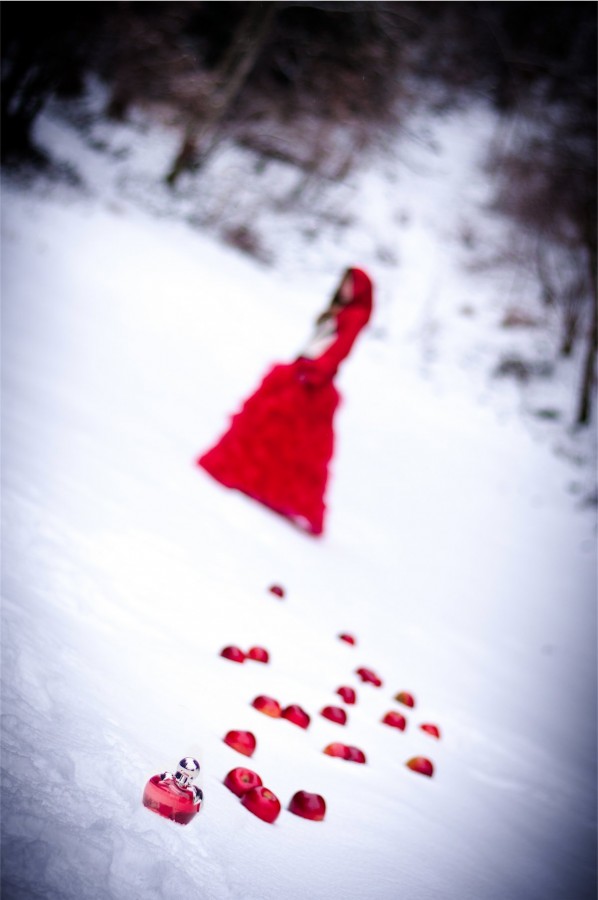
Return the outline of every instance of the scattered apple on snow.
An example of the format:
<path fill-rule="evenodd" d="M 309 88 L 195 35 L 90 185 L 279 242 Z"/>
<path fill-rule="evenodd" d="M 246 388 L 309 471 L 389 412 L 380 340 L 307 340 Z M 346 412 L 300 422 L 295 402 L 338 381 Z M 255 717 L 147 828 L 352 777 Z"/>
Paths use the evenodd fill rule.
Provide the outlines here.
<path fill-rule="evenodd" d="M 295 815 L 314 821 L 323 821 L 326 811 L 326 804 L 324 798 L 320 795 L 304 791 L 299 791 L 294 794 L 289 803 L 288 810 Z"/>
<path fill-rule="evenodd" d="M 282 598 L 286 595 L 283 587 L 277 584 L 275 584 L 269 587 L 270 593 L 280 598 Z"/>
<path fill-rule="evenodd" d="M 350 687 L 346 686 L 342 686 L 337 689 L 336 693 L 340 696 L 345 703 L 350 704 L 356 704 L 356 693 L 354 689 Z"/>
<path fill-rule="evenodd" d="M 269 653 L 264 647 L 251 647 L 247 653 L 247 658 L 256 661 L 263 663 L 269 663 Z"/>
<path fill-rule="evenodd" d="M 424 757 L 412 757 L 405 765 L 412 770 L 428 777 L 432 777 L 434 770 L 432 762 Z"/>
<path fill-rule="evenodd" d="M 361 668 L 356 669 L 356 673 L 360 678 L 363 682 L 372 684 L 377 687 L 381 687 L 383 683 L 377 674 L 373 670 L 363 667 L 359 667 Z"/>
<path fill-rule="evenodd" d="M 339 639 L 347 643 L 352 645 L 356 645 L 356 640 L 354 636 L 350 634 L 346 633 L 342 633 L 338 635 Z"/>
<path fill-rule="evenodd" d="M 223 740 L 229 746 L 233 749 L 242 754 L 249 757 L 253 755 L 257 745 L 256 737 L 250 731 L 236 730 L 232 730 L 227 732 Z"/>
<path fill-rule="evenodd" d="M 228 772 L 224 780 L 224 785 L 238 797 L 240 797 L 249 790 L 262 785 L 262 781 L 259 775 L 253 771 L 243 767 L 237 767 Z"/>
<path fill-rule="evenodd" d="M 347 715 L 344 709 L 336 706 L 326 706 L 321 710 L 320 714 L 331 721 L 341 725 L 345 725 L 347 720 Z"/>
<path fill-rule="evenodd" d="M 400 691 L 395 695 L 394 699 L 411 708 L 415 708 L 415 700 L 412 694 L 408 692 L 404 691 Z"/>
<path fill-rule="evenodd" d="M 282 710 L 281 717 L 306 730 L 310 723 L 310 717 L 302 707 L 296 704 L 291 704 Z"/>
<path fill-rule="evenodd" d="M 232 661 L 239 663 L 243 663 L 245 660 L 245 654 L 239 647 L 235 646 L 228 646 L 221 649 L 220 656 Z"/>
<path fill-rule="evenodd" d="M 359 748 L 352 746 L 347 746 L 346 751 L 346 760 L 354 762 L 364 764 L 366 763 L 366 757 L 364 753 Z"/>
<path fill-rule="evenodd" d="M 256 709 L 264 714 L 274 718 L 281 717 L 281 707 L 279 703 L 276 699 L 263 695 L 259 695 L 253 700 L 251 705 Z"/>
<path fill-rule="evenodd" d="M 323 752 L 329 756 L 338 757 L 345 759 L 347 758 L 347 752 L 348 748 L 345 744 L 338 742 L 333 742 L 325 747 Z"/>
<path fill-rule="evenodd" d="M 406 718 L 401 713 L 394 711 L 389 711 L 382 718 L 382 723 L 392 727 L 397 728 L 404 732 L 407 724 Z"/>
<path fill-rule="evenodd" d="M 440 739 L 440 732 L 439 728 L 435 725 L 427 723 L 419 725 L 421 730 L 438 739 Z"/>
<path fill-rule="evenodd" d="M 350 761 L 360 763 L 366 763 L 366 758 L 364 753 L 359 748 L 347 745 L 337 742 L 333 742 L 325 747 L 323 752 L 329 756 L 341 758 Z"/>
<path fill-rule="evenodd" d="M 241 796 L 241 802 L 246 808 L 256 816 L 266 822 L 273 823 L 278 816 L 281 810 L 281 805 L 275 794 L 269 788 L 259 785 L 249 790 Z"/>

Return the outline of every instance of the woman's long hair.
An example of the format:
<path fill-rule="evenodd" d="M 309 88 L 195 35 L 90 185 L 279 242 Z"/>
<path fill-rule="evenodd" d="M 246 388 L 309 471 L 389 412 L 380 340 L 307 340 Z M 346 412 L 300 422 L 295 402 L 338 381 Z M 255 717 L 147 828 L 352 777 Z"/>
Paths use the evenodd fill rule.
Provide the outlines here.
<path fill-rule="evenodd" d="M 371 316 L 373 287 L 371 279 L 364 270 L 352 267 L 345 270 L 327 309 L 317 318 L 317 325 L 322 323 L 346 310 L 358 308 L 364 312 L 366 322 Z M 352 275 L 353 289 L 353 299 L 347 303 L 341 298 L 341 286 L 348 275 Z"/>

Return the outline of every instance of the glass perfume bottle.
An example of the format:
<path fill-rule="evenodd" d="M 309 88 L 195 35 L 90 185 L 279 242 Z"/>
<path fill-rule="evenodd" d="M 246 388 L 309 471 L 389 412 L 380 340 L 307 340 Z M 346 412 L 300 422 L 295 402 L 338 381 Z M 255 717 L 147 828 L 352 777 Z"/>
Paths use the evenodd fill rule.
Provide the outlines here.
<path fill-rule="evenodd" d="M 146 784 L 143 795 L 143 805 L 163 817 L 184 825 L 189 823 L 200 810 L 203 799 L 203 792 L 196 786 L 192 782 L 201 769 L 198 761 L 190 757 L 185 757 L 178 762 L 178 767 L 174 774 L 166 772 L 152 776 Z"/>

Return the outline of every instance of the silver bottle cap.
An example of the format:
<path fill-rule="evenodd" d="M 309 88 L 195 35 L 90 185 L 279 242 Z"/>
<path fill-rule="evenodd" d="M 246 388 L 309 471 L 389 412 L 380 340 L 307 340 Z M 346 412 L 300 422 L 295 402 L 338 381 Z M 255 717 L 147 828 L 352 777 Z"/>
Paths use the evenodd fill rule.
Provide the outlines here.
<path fill-rule="evenodd" d="M 174 779 L 179 786 L 185 788 L 193 787 L 191 783 L 198 774 L 200 770 L 200 765 L 198 761 L 191 757 L 185 757 L 179 761 L 177 769 L 174 775 Z"/>

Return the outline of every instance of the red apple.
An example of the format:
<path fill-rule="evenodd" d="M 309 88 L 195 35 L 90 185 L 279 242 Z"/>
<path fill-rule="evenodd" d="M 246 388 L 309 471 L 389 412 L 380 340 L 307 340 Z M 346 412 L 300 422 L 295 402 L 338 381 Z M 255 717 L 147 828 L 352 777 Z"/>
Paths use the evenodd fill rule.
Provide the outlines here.
<path fill-rule="evenodd" d="M 440 732 L 439 728 L 435 725 L 426 723 L 419 726 L 421 730 L 438 739 L 440 739 Z"/>
<path fill-rule="evenodd" d="M 412 694 L 408 692 L 404 691 L 400 691 L 395 695 L 394 699 L 411 708 L 415 708 L 415 700 Z"/>
<path fill-rule="evenodd" d="M 405 765 L 412 770 L 428 777 L 432 777 L 434 770 L 432 762 L 424 757 L 413 757 Z"/>
<path fill-rule="evenodd" d="M 323 751 L 326 754 L 335 757 L 339 757 L 347 760 L 348 748 L 345 744 L 337 742 L 333 742 L 325 747 Z"/>
<path fill-rule="evenodd" d="M 353 762 L 365 764 L 366 760 L 365 754 L 359 748 L 343 744 L 338 742 L 334 742 L 326 746 L 323 752 L 328 755 L 344 759 Z"/>
<path fill-rule="evenodd" d="M 243 651 L 239 647 L 235 646 L 228 646 L 221 649 L 220 655 L 225 658 L 238 663 L 243 663 L 246 657 Z"/>
<path fill-rule="evenodd" d="M 283 709 L 281 714 L 282 718 L 286 719 L 296 725 L 306 730 L 310 723 L 310 717 L 298 704 L 292 704 Z"/>
<path fill-rule="evenodd" d="M 260 647 L 251 647 L 247 653 L 247 658 L 256 661 L 263 663 L 269 663 L 269 655 L 268 651 L 264 648 Z"/>
<path fill-rule="evenodd" d="M 320 714 L 331 721 L 341 725 L 345 725 L 347 720 L 347 715 L 344 709 L 336 706 L 326 706 L 321 710 Z"/>
<path fill-rule="evenodd" d="M 363 667 L 356 669 L 356 673 L 364 683 L 370 683 L 377 687 L 381 687 L 383 683 L 379 677 L 373 670 Z"/>
<path fill-rule="evenodd" d="M 243 767 L 237 767 L 229 772 L 225 778 L 223 784 L 237 796 L 240 797 L 249 790 L 255 787 L 262 785 L 262 781 L 259 775 L 253 771 Z"/>
<path fill-rule="evenodd" d="M 278 816 L 281 810 L 281 805 L 275 794 L 268 788 L 261 785 L 253 788 L 242 795 L 241 802 L 247 809 L 259 818 L 268 823 L 273 823 Z"/>
<path fill-rule="evenodd" d="M 350 704 L 356 704 L 356 693 L 354 689 L 350 687 L 346 686 L 342 686 L 337 689 L 336 693 L 342 698 L 345 703 Z"/>
<path fill-rule="evenodd" d="M 349 644 L 354 645 L 356 644 L 356 640 L 354 636 L 350 634 L 346 633 L 342 633 L 338 635 L 339 639 Z"/>
<path fill-rule="evenodd" d="M 294 794 L 289 803 L 288 807 L 289 811 L 301 817 L 315 821 L 321 821 L 325 818 L 326 806 L 324 798 L 320 795 L 304 791 L 299 791 Z"/>
<path fill-rule="evenodd" d="M 264 714 L 274 718 L 281 717 L 281 707 L 279 703 L 276 699 L 263 695 L 259 695 L 253 700 L 251 705 L 256 709 Z"/>
<path fill-rule="evenodd" d="M 347 751 L 346 760 L 354 762 L 364 764 L 366 763 L 366 757 L 364 753 L 359 748 L 352 746 L 348 746 Z"/>
<path fill-rule="evenodd" d="M 223 740 L 229 746 L 245 756 L 252 756 L 256 748 L 257 743 L 254 735 L 250 731 L 234 730 L 230 730 L 225 736 Z"/>
<path fill-rule="evenodd" d="M 394 711 L 389 711 L 384 716 L 381 721 L 388 726 L 400 729 L 401 731 L 405 730 L 407 723 L 406 719 L 401 713 Z"/>
<path fill-rule="evenodd" d="M 275 585 L 270 586 L 269 591 L 277 597 L 282 598 L 286 595 L 283 587 L 277 584 L 273 584 Z"/>

